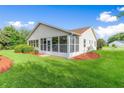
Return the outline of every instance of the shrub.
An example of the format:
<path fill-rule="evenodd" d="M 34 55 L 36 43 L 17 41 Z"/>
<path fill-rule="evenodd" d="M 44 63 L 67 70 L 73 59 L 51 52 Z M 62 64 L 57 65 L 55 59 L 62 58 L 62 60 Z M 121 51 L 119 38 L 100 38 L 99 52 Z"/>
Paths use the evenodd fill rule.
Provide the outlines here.
<path fill-rule="evenodd" d="M 37 54 L 40 52 L 38 50 L 34 50 L 34 53 Z"/>
<path fill-rule="evenodd" d="M 34 50 L 34 48 L 30 46 L 25 44 L 20 44 L 22 45 L 17 45 L 15 48 L 15 52 L 26 53 L 35 51 Z"/>
<path fill-rule="evenodd" d="M 114 44 L 112 44 L 112 47 L 116 48 L 117 46 Z"/>

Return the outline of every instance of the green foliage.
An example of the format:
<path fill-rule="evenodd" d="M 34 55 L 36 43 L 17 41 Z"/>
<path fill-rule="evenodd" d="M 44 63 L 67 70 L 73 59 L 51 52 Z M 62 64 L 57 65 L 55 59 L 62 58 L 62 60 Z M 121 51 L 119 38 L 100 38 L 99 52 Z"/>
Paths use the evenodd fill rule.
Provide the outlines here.
<path fill-rule="evenodd" d="M 114 44 L 112 44 L 112 47 L 116 48 L 118 47 Z"/>
<path fill-rule="evenodd" d="M 98 39 L 97 42 L 97 49 L 102 49 L 102 47 L 107 45 L 104 39 Z"/>
<path fill-rule="evenodd" d="M 17 45 L 15 48 L 15 52 L 24 53 L 34 52 L 33 46 L 32 48 L 31 46 L 24 44 L 20 44 L 22 45 Z"/>
<path fill-rule="evenodd" d="M 119 33 L 117 34 L 112 36 L 108 39 L 108 43 L 110 43 L 117 40 L 124 40 L 124 33 Z"/>
<path fill-rule="evenodd" d="M 15 48 L 13 47 L 19 44 L 25 44 L 26 42 L 26 37 L 29 33 L 29 31 L 25 30 L 17 30 L 12 26 L 6 26 L 8 27 L 4 27 L 3 30 L 0 31 L 0 44 L 2 45 L 3 49 L 10 49 Z"/>
<path fill-rule="evenodd" d="M 0 31 L 0 43 L 2 50 L 3 48 L 6 49 L 9 43 L 10 39 L 9 37 L 10 37 L 9 33 L 2 31 Z"/>

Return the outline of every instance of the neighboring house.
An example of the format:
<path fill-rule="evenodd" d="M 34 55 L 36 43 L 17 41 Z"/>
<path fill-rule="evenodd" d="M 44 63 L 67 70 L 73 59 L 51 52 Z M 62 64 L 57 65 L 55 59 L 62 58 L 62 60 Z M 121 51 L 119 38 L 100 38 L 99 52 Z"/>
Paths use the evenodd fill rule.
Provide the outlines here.
<path fill-rule="evenodd" d="M 93 29 L 89 27 L 82 28 L 71 30 L 64 30 L 60 28 L 56 27 L 46 24 L 42 23 L 38 23 L 34 29 L 33 29 L 32 33 L 28 36 L 27 41 L 28 44 L 34 47 L 41 53 L 44 53 L 52 55 L 65 57 L 69 58 L 86 52 L 97 49 L 97 40 Z"/>
<path fill-rule="evenodd" d="M 108 44 L 110 45 L 108 46 L 112 47 L 112 45 L 115 45 L 117 47 L 124 47 L 124 41 L 114 41 Z"/>

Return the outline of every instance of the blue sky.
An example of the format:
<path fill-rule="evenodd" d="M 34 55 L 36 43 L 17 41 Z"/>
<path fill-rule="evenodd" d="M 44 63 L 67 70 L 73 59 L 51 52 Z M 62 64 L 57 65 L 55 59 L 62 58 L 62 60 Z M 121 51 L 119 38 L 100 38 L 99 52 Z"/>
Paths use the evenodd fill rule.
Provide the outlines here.
<path fill-rule="evenodd" d="M 107 6 L 83 6 L 85 5 L 79 6 L 46 6 L 40 5 L 42 6 L 35 5 L 37 6 L 33 6 L 29 5 L 31 6 L 0 6 L 0 28 L 1 28 L 7 25 L 12 25 L 16 27 L 17 28 L 25 28 L 32 29 L 34 25 L 38 22 L 43 22 L 60 27 L 61 28 L 67 29 L 71 29 L 83 27 L 88 26 L 92 26 L 95 30 L 98 35 L 98 37 L 107 38 L 114 34 L 119 33 L 117 32 L 123 32 L 124 30 L 124 28 L 121 26 L 124 26 L 124 18 L 117 19 L 115 16 L 116 15 L 121 11 L 124 11 L 124 6 L 115 6 L 117 5 Z M 119 30 L 117 31 L 113 32 L 115 31 L 113 30 Z M 106 31 L 109 30 L 111 31 Z M 121 31 L 120 30 L 121 28 Z"/>

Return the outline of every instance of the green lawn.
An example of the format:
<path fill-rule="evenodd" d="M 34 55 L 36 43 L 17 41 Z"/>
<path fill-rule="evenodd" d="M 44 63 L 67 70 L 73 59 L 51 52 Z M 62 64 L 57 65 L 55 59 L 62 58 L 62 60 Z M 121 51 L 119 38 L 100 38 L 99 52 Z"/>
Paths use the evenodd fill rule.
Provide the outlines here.
<path fill-rule="evenodd" d="M 13 67 L 8 71 L 0 75 L 0 87 L 24 87 L 51 87 L 124 87 L 124 49 L 110 49 L 104 48 L 103 50 L 97 51 L 101 56 L 101 58 L 95 60 L 79 61 L 78 61 L 51 56 L 45 57 L 40 57 L 27 54 L 16 54 L 11 50 L 4 50 L 0 51 L 0 55 L 3 55 L 9 57 L 12 61 L 13 59 Z"/>

